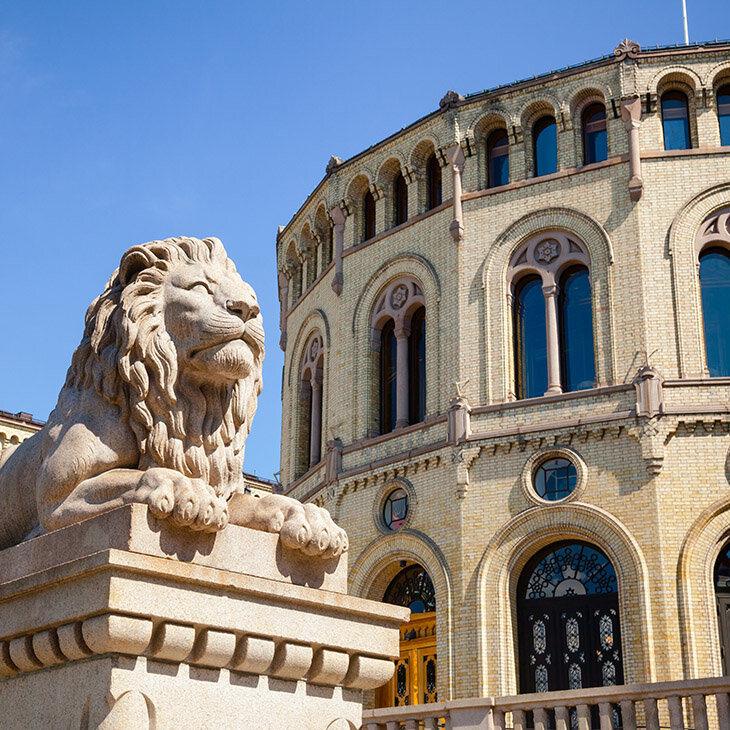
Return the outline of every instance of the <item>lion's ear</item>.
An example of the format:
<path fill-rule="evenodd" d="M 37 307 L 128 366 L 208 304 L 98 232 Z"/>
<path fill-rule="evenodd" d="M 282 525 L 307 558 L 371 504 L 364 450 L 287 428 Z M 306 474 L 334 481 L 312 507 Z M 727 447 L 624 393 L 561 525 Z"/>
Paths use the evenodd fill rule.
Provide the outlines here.
<path fill-rule="evenodd" d="M 127 285 L 139 273 L 154 264 L 154 258 L 147 249 L 141 246 L 134 246 L 127 251 L 123 256 L 120 263 L 118 274 L 118 280 L 123 287 Z"/>

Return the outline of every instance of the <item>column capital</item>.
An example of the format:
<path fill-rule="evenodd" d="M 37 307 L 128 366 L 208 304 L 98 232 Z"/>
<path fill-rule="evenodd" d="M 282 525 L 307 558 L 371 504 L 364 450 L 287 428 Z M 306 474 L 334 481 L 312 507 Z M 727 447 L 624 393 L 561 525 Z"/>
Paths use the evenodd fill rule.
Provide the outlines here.
<path fill-rule="evenodd" d="M 642 111 L 641 106 L 641 98 L 637 95 L 620 99 L 621 117 L 626 126 L 627 130 L 633 127 L 638 127 L 641 122 Z"/>
<path fill-rule="evenodd" d="M 559 287 L 555 282 L 542 286 L 543 293 L 544 293 L 545 297 L 557 297 L 559 291 Z"/>

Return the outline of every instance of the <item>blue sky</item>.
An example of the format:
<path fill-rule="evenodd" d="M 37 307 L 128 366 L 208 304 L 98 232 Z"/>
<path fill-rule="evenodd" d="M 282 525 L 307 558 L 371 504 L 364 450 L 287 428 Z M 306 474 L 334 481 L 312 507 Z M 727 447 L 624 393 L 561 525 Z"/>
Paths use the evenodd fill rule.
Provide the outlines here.
<path fill-rule="evenodd" d="M 264 390 L 247 448 L 245 470 L 269 477 L 279 468 L 281 353 L 279 349 L 274 237 L 320 180 L 330 154 L 347 158 L 435 109 L 447 89 L 470 93 L 606 54 L 626 35 L 644 46 L 682 42 L 681 0 L 522 2 L 514 5 L 492 2 L 300 2 L 158 1 L 0 1 L 0 222 L 3 239 L 0 266 L 0 410 L 30 412 L 43 421 L 52 409 L 82 331 L 84 312 L 130 245 L 174 235 L 218 236 L 260 298 L 268 334 Z M 691 41 L 730 37 L 728 0 L 687 0 Z"/>

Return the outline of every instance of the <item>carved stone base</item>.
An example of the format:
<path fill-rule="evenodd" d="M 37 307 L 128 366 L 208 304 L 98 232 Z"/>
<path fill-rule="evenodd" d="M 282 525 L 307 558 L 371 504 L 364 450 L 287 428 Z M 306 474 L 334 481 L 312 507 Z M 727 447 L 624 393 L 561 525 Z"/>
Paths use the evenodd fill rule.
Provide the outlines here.
<path fill-rule="evenodd" d="M 360 727 L 362 690 L 377 687 L 390 678 L 398 648 L 398 625 L 408 618 L 405 609 L 346 596 L 347 558 L 320 560 L 281 548 L 277 536 L 231 525 L 216 537 L 178 530 L 151 518 L 144 506 L 132 505 L 0 552 L 0 725 L 11 727 L 96 728 L 303 728 L 341 730 Z"/>

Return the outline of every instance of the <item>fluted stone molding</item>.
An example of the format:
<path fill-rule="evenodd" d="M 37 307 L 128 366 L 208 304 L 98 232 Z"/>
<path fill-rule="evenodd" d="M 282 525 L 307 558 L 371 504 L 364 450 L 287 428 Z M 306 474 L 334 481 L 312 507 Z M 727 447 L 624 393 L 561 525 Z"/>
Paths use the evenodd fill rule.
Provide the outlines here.
<path fill-rule="evenodd" d="M 465 156 L 461 144 L 455 144 L 445 149 L 444 153 L 452 173 L 453 199 L 453 219 L 449 227 L 450 232 L 455 242 L 459 242 L 463 239 L 464 229 L 462 203 L 462 177 L 465 161 Z"/>
<path fill-rule="evenodd" d="M 332 288 L 338 296 L 342 293 L 343 285 L 343 274 L 342 257 L 344 245 L 344 237 L 345 223 L 347 216 L 346 208 L 342 204 L 334 206 L 330 209 L 329 213 L 334 225 L 334 261 L 335 267 L 334 276 L 332 282 Z"/>
<path fill-rule="evenodd" d="M 633 201 L 637 201 L 641 198 L 643 191 L 643 181 L 641 173 L 640 141 L 639 130 L 641 123 L 641 98 L 637 95 L 620 101 L 621 111 L 621 117 L 628 135 L 629 163 L 630 178 L 628 184 L 630 196 Z"/>

